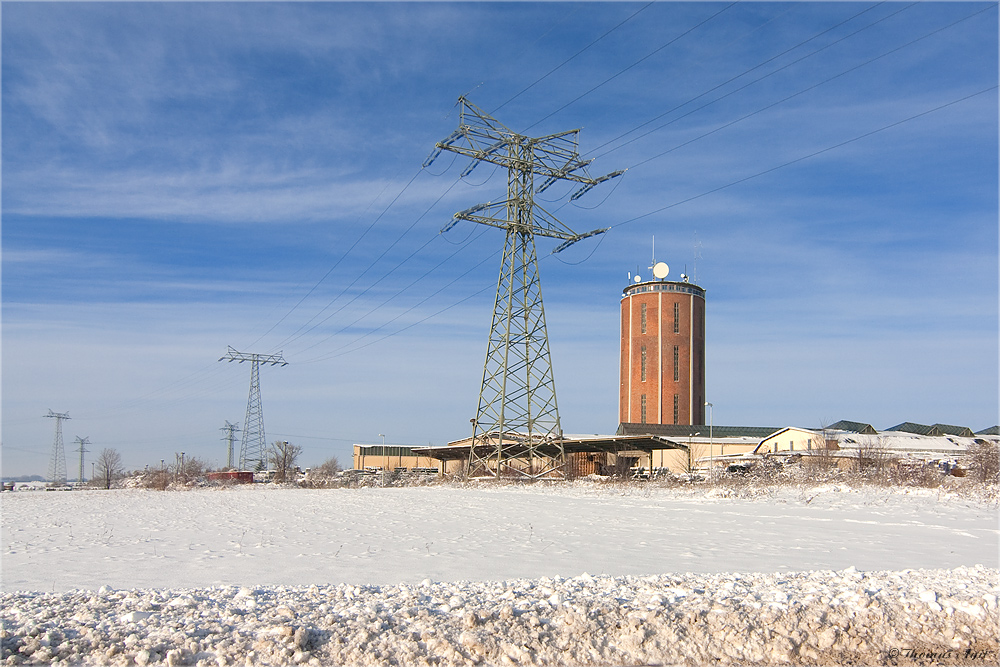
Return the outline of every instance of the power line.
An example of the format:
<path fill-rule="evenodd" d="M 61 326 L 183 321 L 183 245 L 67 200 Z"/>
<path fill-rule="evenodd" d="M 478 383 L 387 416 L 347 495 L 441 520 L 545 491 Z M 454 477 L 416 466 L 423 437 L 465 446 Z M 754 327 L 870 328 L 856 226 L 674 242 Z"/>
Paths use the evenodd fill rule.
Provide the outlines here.
<path fill-rule="evenodd" d="M 997 84 L 966 96 L 870 131 L 833 145 L 728 183 L 676 202 L 611 225 L 610 230 L 670 209 L 773 172 L 786 167 L 809 159 L 842 147 L 881 132 L 966 101 L 998 88 Z"/>
<path fill-rule="evenodd" d="M 849 22 L 885 3 L 881 2 L 873 5 L 832 26 L 821 31 L 785 50 L 732 77 L 670 109 L 611 139 L 591 150 L 588 154 L 593 154 L 605 147 L 621 139 L 655 121 L 681 108 L 730 83 L 739 79 L 773 61 L 793 51 L 827 33 Z M 630 143 L 636 139 L 608 151 L 595 156 L 599 158 Z M 648 132 L 635 139 L 648 136 Z M 819 49 L 809 56 L 814 55 L 823 49 Z M 776 70 L 767 76 L 769 76 L 781 70 Z M 765 77 L 757 79 L 754 83 L 761 80 Z M 666 125 L 657 128 L 653 131 L 660 129 Z M 728 94 L 733 94 L 741 89 Z M 723 99 L 724 96 L 715 100 Z"/>
<path fill-rule="evenodd" d="M 421 173 L 422 169 L 417 171 L 376 218 L 371 222 L 365 230 L 344 253 L 308 293 L 301 298 L 288 314 L 257 339 L 258 343 L 266 334 L 272 331 L 316 289 L 340 264 L 358 245 L 385 214 L 405 192 Z M 278 347 L 291 340 L 326 309 L 326 307 L 283 341 L 278 343 Z M 338 295 L 327 307 L 337 300 L 348 289 L 359 279 L 355 278 L 353 282 Z"/>
<path fill-rule="evenodd" d="M 392 333 L 381 337 L 376 340 L 349 350 L 347 348 L 388 326 L 397 320 L 411 312 L 461 280 L 474 271 L 478 269 L 488 260 L 496 256 L 491 254 L 480 261 L 455 278 L 409 308 L 369 332 L 321 357 L 299 363 L 311 363 L 328 360 L 337 357 L 359 350 L 396 335 L 416 325 L 424 322 L 439 314 L 484 292 L 493 286 L 488 285 L 480 290 L 441 310 L 428 317 L 423 318 Z M 337 353 L 340 349 L 346 351 Z"/>
<path fill-rule="evenodd" d="M 308 298 L 332 273 L 374 226 L 382 216 L 380 213 L 369 225 L 361 235 L 352 245 L 335 263 L 313 286 L 297 303 L 266 331 L 250 344 L 255 345 L 278 326 Z M 382 196 L 389 187 L 388 181 L 381 191 L 371 202 L 359 216 L 359 220 Z M 418 171 L 403 188 L 396 199 L 403 193 L 416 178 L 420 172 Z"/>
<path fill-rule="evenodd" d="M 728 122 L 707 132 L 651 157 L 634 164 L 629 168 L 635 168 L 661 157 L 701 139 L 786 102 L 868 65 L 952 27 L 994 7 L 994 5 L 957 20 L 952 23 L 934 30 L 924 35 L 852 67 L 824 80 L 796 92 L 782 99 L 767 105 L 741 117 Z M 686 115 L 705 107 L 701 107 Z M 634 141 L 642 137 L 637 137 Z"/>
<path fill-rule="evenodd" d="M 299 330 L 285 338 L 281 345 L 287 345 L 304 336 L 328 321 L 348 306 L 386 279 L 410 260 L 433 241 L 438 235 L 429 238 L 420 246 L 378 279 L 326 317 L 303 330 L 304 324 Z M 419 216 L 415 219 L 405 231 L 376 258 L 369 265 L 364 271 L 360 272 L 350 284 L 346 287 L 322 310 L 317 315 L 310 319 L 310 323 L 335 303 L 369 271 L 419 223 L 451 190 L 461 179 L 454 182 Z"/>
<path fill-rule="evenodd" d="M 625 19 L 589 43 L 584 47 L 537 79 L 501 104 L 493 109 L 490 113 L 494 114 L 508 104 L 523 94 L 585 52 L 609 35 L 617 30 L 654 4 L 655 0 L 648 3 L 630 15 Z"/>
<path fill-rule="evenodd" d="M 840 26 L 857 17 L 871 10 L 874 6 L 872 7 L 866 8 L 866 9 L 853 15 L 853 16 L 846 20 L 840 22 L 834 26 L 825 30 L 802 42 L 795 47 L 793 47 L 784 51 L 777 56 L 773 57 L 764 63 L 761 63 L 761 65 L 774 60 L 776 58 L 782 55 L 791 51 L 805 43 L 814 39 L 820 35 L 824 34 L 835 28 Z M 835 42 L 834 43 L 834 44 L 844 40 L 845 39 L 851 36 L 855 35 L 862 30 L 863 30 L 875 24 L 885 20 L 890 17 L 895 15 L 907 8 L 904 8 L 899 10 L 888 16 L 882 18 L 870 25 L 866 26 L 860 30 L 854 32 L 847 36 L 840 39 Z M 898 50 L 921 39 L 925 38 L 931 34 L 933 34 L 934 33 L 930 33 L 919 39 L 897 48 L 897 49 L 892 50 L 894 51 Z M 829 44 L 818 50 L 817 51 L 812 53 L 805 57 L 808 57 L 815 54 L 824 49 L 828 48 L 833 45 Z M 805 90 L 809 90 L 816 87 L 816 86 L 821 85 L 826 82 L 831 80 L 837 77 L 832 77 L 830 78 L 825 81 L 815 85 Z M 950 25 L 940 29 L 939 29 L 933 32 L 937 32 L 944 29 L 948 27 L 950 27 Z M 760 64 L 758 66 L 749 70 L 747 70 L 748 72 L 753 70 L 754 69 L 759 68 Z M 848 72 L 843 72 L 840 74 L 836 76 L 841 76 L 847 73 Z M 874 58 L 867 62 L 871 62 L 878 59 L 879 58 Z M 800 92 L 795 94 L 801 94 L 806 91 L 798 91 Z M 970 17 L 976 15 L 974 14 L 964 18 L 972 18 Z M 852 69 L 856 69 L 863 65 L 859 65 Z M 390 299 L 382 303 L 385 303 L 395 297 L 390 297 Z M 878 57 L 883 57 L 889 53 L 887 53 Z M 794 62 L 798 62 L 802 59 L 799 59 Z M 757 110 L 759 111 L 755 113 L 758 113 L 763 110 L 762 108 L 762 110 Z M 703 95 L 699 95 L 699 97 L 703 96 L 705 93 L 701 94 Z M 643 162 L 638 163 L 642 165 L 645 161 Z M 374 311 L 369 311 L 369 315 L 372 312 Z M 954 22 L 956 23 L 961 22 L 959 21 Z M 982 12 L 976 12 L 977 14 Z M 791 98 L 785 98 L 787 99 L 785 100 L 789 99 Z M 643 125 L 648 124 L 648 122 Z M 982 10 L 980 11 L 984 11 L 986 10 Z M 738 78 L 740 77 L 736 77 L 734 78 Z M 707 91 L 705 92 L 709 92 L 711 91 Z M 737 122 L 739 121 L 735 121 L 733 122 Z M 672 149 L 670 150 L 674 150 L 676 149 Z M 340 356 L 339 354 L 336 356 Z M 891 53 L 892 51 L 888 52 Z M 784 66 L 787 67 L 788 65 Z M 770 73 L 773 74 L 774 72 Z M 961 19 L 964 20 L 966 19 Z M 847 70 L 850 71 L 852 70 Z M 758 81 L 760 80 L 759 78 Z M 698 98 L 693 98 L 696 99 Z M 772 106 L 774 105 L 769 105 Z M 769 107 L 764 107 L 767 108 Z M 423 247 L 422 245 L 421 248 Z M 310 346 L 313 347 L 315 346 Z"/>
<path fill-rule="evenodd" d="M 581 99 L 658 53 L 728 10 L 737 4 L 741 0 L 736 0 L 710 16 L 657 48 L 651 52 L 575 98 L 527 127 L 525 131 L 529 130 L 567 108 Z"/>
<path fill-rule="evenodd" d="M 390 302 L 401 295 L 435 271 L 450 261 L 460 253 L 472 242 L 482 236 L 485 230 L 481 230 L 472 238 L 467 239 L 452 254 L 447 256 L 436 265 L 426 271 L 406 286 L 392 294 L 380 303 L 350 323 L 345 325 L 337 331 L 299 351 L 301 353 L 313 348 L 324 342 L 333 338 L 359 323 L 366 318 L 384 307 Z M 419 252 L 437 237 L 433 237 L 413 253 Z M 439 290 L 430 296 L 435 295 L 442 290 Z M 454 279 L 449 285 L 455 283 Z"/>

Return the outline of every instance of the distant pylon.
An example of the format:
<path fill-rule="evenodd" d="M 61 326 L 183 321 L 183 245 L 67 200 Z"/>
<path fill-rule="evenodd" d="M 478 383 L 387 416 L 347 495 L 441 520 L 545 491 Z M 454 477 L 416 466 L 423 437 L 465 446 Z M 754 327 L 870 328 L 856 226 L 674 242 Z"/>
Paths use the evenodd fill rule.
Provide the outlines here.
<path fill-rule="evenodd" d="M 79 464 L 79 468 L 77 482 L 82 484 L 84 481 L 84 454 L 89 451 L 84 446 L 89 443 L 89 437 L 81 438 L 77 435 L 76 442 L 79 446 L 76 451 L 80 453 Z"/>
<path fill-rule="evenodd" d="M 249 397 L 242 438 L 239 465 L 240 470 L 261 470 L 267 467 L 267 451 L 263 420 L 259 379 L 259 365 L 263 364 L 287 366 L 280 352 L 274 355 L 241 353 L 229 346 L 226 355 L 218 360 L 237 361 L 241 363 L 245 361 L 251 362 L 251 380 Z"/>
<path fill-rule="evenodd" d="M 64 484 L 66 481 L 66 467 L 62 431 L 62 421 L 70 418 L 68 413 L 56 413 L 49 409 L 49 413 L 43 417 L 50 418 L 54 418 L 56 421 L 54 442 L 53 443 L 52 455 L 49 468 L 49 481 L 56 484 Z"/>
<path fill-rule="evenodd" d="M 536 204 L 534 196 L 560 181 L 574 182 L 582 186 L 570 197 L 573 201 L 600 183 L 625 173 L 621 170 L 595 179 L 585 171 L 591 160 L 581 160 L 577 146 L 578 129 L 537 138 L 516 134 L 461 96 L 459 128 L 437 145 L 423 166 L 427 167 L 441 151 L 450 151 L 473 159 L 461 176 L 466 176 L 482 161 L 508 169 L 507 199 L 478 205 L 456 214 L 443 233 L 462 219 L 506 230 L 506 238 L 483 377 L 469 460 L 469 475 L 495 477 L 513 475 L 537 478 L 565 475 L 565 458 L 534 241 L 536 235 L 564 241 L 551 252 L 556 253 L 582 239 L 608 231 L 600 228 L 579 235 Z M 535 177 L 543 180 L 536 187 Z"/>
<path fill-rule="evenodd" d="M 231 423 L 226 420 L 225 422 L 225 426 L 221 428 L 226 434 L 223 439 L 228 442 L 227 453 L 227 468 L 232 469 L 234 464 L 234 448 L 235 432 L 240 430 L 239 426 Z"/>

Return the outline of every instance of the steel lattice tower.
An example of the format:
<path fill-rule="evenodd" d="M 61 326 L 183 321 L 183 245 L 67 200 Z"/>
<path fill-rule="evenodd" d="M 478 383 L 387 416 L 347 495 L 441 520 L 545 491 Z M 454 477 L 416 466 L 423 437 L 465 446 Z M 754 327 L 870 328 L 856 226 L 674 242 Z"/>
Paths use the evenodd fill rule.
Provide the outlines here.
<path fill-rule="evenodd" d="M 64 484 L 66 481 L 66 466 L 62 430 L 62 421 L 70 418 L 68 413 L 55 413 L 50 408 L 48 414 L 44 417 L 56 419 L 55 433 L 49 471 L 49 482 L 56 484 Z"/>
<path fill-rule="evenodd" d="M 260 391 L 259 374 L 259 364 L 287 366 L 280 352 L 274 355 L 252 354 L 238 352 L 230 346 L 226 355 L 218 360 L 237 361 L 241 363 L 245 361 L 251 362 L 251 379 L 249 397 L 242 438 L 239 464 L 240 470 L 262 470 L 267 468 L 267 449 L 263 421 Z"/>
<path fill-rule="evenodd" d="M 459 128 L 437 146 L 423 166 L 427 166 L 443 151 L 450 151 L 473 159 L 461 176 L 467 175 L 481 162 L 488 162 L 508 169 L 507 197 L 503 201 L 481 204 L 456 214 L 444 232 L 462 219 L 506 230 L 506 237 L 473 436 L 468 472 L 472 476 L 495 476 L 516 475 L 528 477 L 563 476 L 565 459 L 535 246 L 535 235 L 563 240 L 553 252 L 557 252 L 582 239 L 608 231 L 601 228 L 579 235 L 535 203 L 534 196 L 559 181 L 575 182 L 583 186 L 570 197 L 574 200 L 601 182 L 625 173 L 621 170 L 595 179 L 585 172 L 591 161 L 579 158 L 576 130 L 535 138 L 515 133 L 461 96 Z M 536 187 L 536 176 L 545 180 Z"/>
<path fill-rule="evenodd" d="M 78 435 L 76 438 L 76 442 L 79 446 L 76 451 L 80 453 L 79 464 L 79 468 L 77 482 L 81 484 L 84 482 L 84 454 L 90 450 L 85 449 L 86 444 L 90 444 L 89 437 L 80 438 Z"/>
<path fill-rule="evenodd" d="M 223 440 L 228 441 L 227 456 L 227 468 L 232 469 L 234 461 L 234 448 L 235 432 L 240 430 L 239 426 L 231 423 L 226 420 L 225 422 L 225 426 L 221 428 L 226 434 Z"/>

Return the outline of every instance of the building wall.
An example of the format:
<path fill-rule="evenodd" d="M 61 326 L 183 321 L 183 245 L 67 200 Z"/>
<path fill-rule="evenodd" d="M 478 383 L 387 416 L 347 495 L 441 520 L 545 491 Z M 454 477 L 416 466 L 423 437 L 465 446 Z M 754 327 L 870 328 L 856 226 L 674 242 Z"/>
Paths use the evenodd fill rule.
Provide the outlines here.
<path fill-rule="evenodd" d="M 652 281 L 632 285 L 627 288 L 621 301 L 621 339 L 619 423 L 705 424 L 705 291 L 699 286 L 684 282 Z"/>
<path fill-rule="evenodd" d="M 734 444 L 717 441 L 713 443 L 697 442 L 690 444 L 690 457 L 688 452 L 676 449 L 664 450 L 653 450 L 652 455 L 652 468 L 666 468 L 675 474 L 680 474 L 694 470 L 705 470 L 714 464 L 717 468 L 725 466 L 726 461 L 723 457 L 749 453 L 755 449 L 756 445 L 742 443 Z M 639 465 L 647 465 L 647 458 Z"/>
<path fill-rule="evenodd" d="M 427 457 L 414 455 L 408 447 L 384 446 L 368 446 L 355 444 L 353 458 L 353 468 L 358 470 L 365 469 L 374 469 L 390 471 L 400 468 L 410 469 L 417 468 L 441 468 L 441 461 Z"/>
<path fill-rule="evenodd" d="M 805 429 L 787 428 L 761 441 L 760 445 L 755 449 L 756 453 L 775 453 L 781 451 L 801 452 L 827 448 L 822 434 Z"/>

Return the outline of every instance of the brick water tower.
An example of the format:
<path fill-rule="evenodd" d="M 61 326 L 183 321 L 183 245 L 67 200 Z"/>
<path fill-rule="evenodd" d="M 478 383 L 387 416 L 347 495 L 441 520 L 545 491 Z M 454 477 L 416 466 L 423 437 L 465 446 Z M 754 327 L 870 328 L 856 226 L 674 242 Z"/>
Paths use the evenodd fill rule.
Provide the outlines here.
<path fill-rule="evenodd" d="M 619 423 L 678 424 L 705 424 L 705 289 L 689 282 L 688 277 L 682 274 L 679 282 L 665 280 L 670 270 L 661 261 L 653 267 L 654 280 L 642 281 L 638 275 L 624 291 L 621 303 L 621 342 Z"/>

